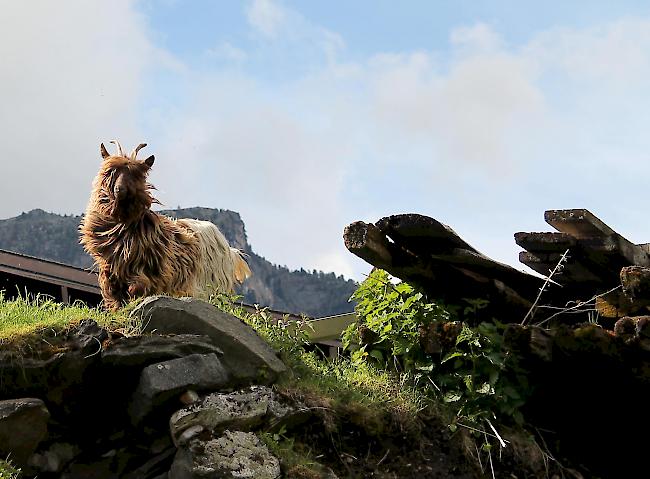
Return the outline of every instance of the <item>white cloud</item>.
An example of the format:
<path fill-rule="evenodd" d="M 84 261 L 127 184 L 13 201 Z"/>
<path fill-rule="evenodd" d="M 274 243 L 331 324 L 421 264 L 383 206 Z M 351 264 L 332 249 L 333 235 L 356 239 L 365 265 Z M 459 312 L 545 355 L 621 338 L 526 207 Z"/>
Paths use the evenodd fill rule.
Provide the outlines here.
<path fill-rule="evenodd" d="M 592 95 L 639 74 L 646 79 L 649 60 L 626 49 L 636 41 L 640 52 L 648 42 L 643 28 L 617 24 L 590 30 L 541 32 L 525 44 L 510 48 L 491 27 L 481 24 L 450 32 L 452 50 L 381 53 L 355 63 L 337 62 L 344 44 L 335 42 L 338 54 L 322 60 L 319 68 L 294 78 L 271 90 L 251 74 L 225 74 L 191 81 L 197 96 L 169 127 L 183 142 L 164 146 L 170 157 L 180 157 L 184 145 L 193 145 L 193 160 L 186 160 L 188 176 L 179 183 L 176 171 L 160 172 L 167 185 L 177 179 L 168 196 L 194 203 L 235 209 L 242 213 L 254 248 L 279 264 L 344 272 L 360 279 L 368 267 L 345 251 L 341 237 L 344 226 L 357 218 L 375 222 L 380 216 L 404 212 L 420 212 L 448 222 L 494 258 L 516 264 L 516 251 L 511 234 L 529 224 L 521 218 L 530 214 L 539 230 L 544 208 L 584 206 L 598 210 L 604 202 L 593 201 L 593 194 L 570 195 L 576 178 L 586 165 L 608 165 L 612 155 L 625 149 L 603 148 L 601 131 L 621 132 L 624 127 L 606 114 L 629 100 L 621 89 L 615 106 L 605 97 Z M 274 41 L 289 42 L 296 49 L 322 48 L 322 28 L 301 20 L 300 42 L 293 29 L 276 29 Z M 583 66 L 570 59 L 591 52 L 594 63 L 607 61 L 624 49 L 615 75 L 589 62 Z M 565 98 L 555 90 L 558 84 L 570 89 L 572 97 Z M 294 22 L 297 14 L 285 9 L 284 22 Z M 644 137 L 636 130 L 635 140 L 645 145 Z"/>
<path fill-rule="evenodd" d="M 3 133 L 3 141 L 0 145 L 0 189 L 3 199 L 0 203 L 0 218 L 37 207 L 54 209 L 66 212 L 79 212 L 88 198 L 91 180 L 100 165 L 99 142 L 116 137 L 127 143 L 136 142 L 138 108 L 145 77 L 157 63 L 172 64 L 170 57 L 159 52 L 148 40 L 146 21 L 133 10 L 132 1 L 105 2 L 78 0 L 65 2 L 3 2 L 0 23 L 0 57 L 3 63 L 0 75 L 0 91 L 4 92 L 0 114 L 0 129 Z"/>
<path fill-rule="evenodd" d="M 273 38 L 277 36 L 285 23 L 287 19 L 287 10 L 277 4 L 271 0 L 254 0 L 246 10 L 247 18 L 250 25 L 265 36 Z"/>
<path fill-rule="evenodd" d="M 194 71 L 152 44 L 145 19 L 127 2 L 77 2 L 5 3 L 0 24 L 0 91 L 4 92 L 0 123 L 6 139 L 0 146 L 0 191 L 0 217 L 39 206 L 62 212 L 80 212 L 99 162 L 98 141 L 119 137 L 127 145 L 139 143 L 142 128 L 150 132 L 150 149 L 158 158 L 151 178 L 169 207 L 199 205 L 232 209 L 241 212 L 254 249 L 278 264 L 352 274 L 359 280 L 368 267 L 344 250 L 342 237 L 343 226 L 359 218 L 370 222 L 392 213 L 419 212 L 446 222 L 487 254 L 517 264 L 511 233 L 521 229 L 543 229 L 543 208 L 588 207 L 600 216 L 622 221 L 613 227 L 645 241 L 633 215 L 620 213 L 619 197 L 631 198 L 626 207 L 642 216 L 644 180 L 650 172 L 650 140 L 646 132 L 650 99 L 645 92 L 650 76 L 650 19 L 624 19 L 585 29 L 555 29 L 535 34 L 524 44 L 508 45 L 493 28 L 483 23 L 450 31 L 450 50 L 386 52 L 347 62 L 343 37 L 270 0 L 250 2 L 246 15 L 258 41 L 246 51 L 226 41 L 205 53 L 228 61 L 246 62 L 246 71 Z M 310 65 L 272 83 L 254 71 L 260 57 L 278 69 L 305 60 Z M 152 89 L 159 68 L 169 72 L 183 102 L 164 104 L 167 92 Z M 140 107 L 152 91 L 161 95 L 147 111 Z"/>
<path fill-rule="evenodd" d="M 245 61 L 248 56 L 246 52 L 242 49 L 235 46 L 228 42 L 224 42 L 214 47 L 206 49 L 206 55 L 213 58 L 225 60 L 232 61 L 236 63 L 241 63 Z"/>
<path fill-rule="evenodd" d="M 491 52 L 501 50 L 504 45 L 503 39 L 488 25 L 483 23 L 478 23 L 471 26 L 458 27 L 450 32 L 450 42 L 455 48 L 461 52 L 466 52 L 472 54 L 479 52 Z"/>

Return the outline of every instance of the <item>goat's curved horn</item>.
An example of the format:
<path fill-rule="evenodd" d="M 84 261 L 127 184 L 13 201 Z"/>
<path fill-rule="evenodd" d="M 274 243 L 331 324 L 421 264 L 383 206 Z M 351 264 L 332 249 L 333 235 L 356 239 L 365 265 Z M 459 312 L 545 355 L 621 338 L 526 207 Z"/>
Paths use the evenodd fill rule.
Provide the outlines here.
<path fill-rule="evenodd" d="M 111 140 L 110 142 L 116 145 L 118 149 L 118 154 L 123 157 L 125 156 L 123 152 L 122 146 L 120 145 L 119 141 L 115 140 Z"/>
<path fill-rule="evenodd" d="M 141 143 L 133 150 L 130 156 L 131 160 L 135 160 L 138 152 L 143 148 L 147 146 L 147 144 L 145 143 Z"/>

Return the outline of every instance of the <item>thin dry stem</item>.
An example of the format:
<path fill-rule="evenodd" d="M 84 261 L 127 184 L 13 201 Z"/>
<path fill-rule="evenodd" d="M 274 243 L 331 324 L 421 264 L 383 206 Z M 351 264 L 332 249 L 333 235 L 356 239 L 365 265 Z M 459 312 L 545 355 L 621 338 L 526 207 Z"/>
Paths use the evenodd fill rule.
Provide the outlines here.
<path fill-rule="evenodd" d="M 520 324 L 524 326 L 528 318 L 532 315 L 543 293 L 548 285 L 552 280 L 551 278 L 558 272 L 562 269 L 564 263 L 568 258 L 569 248 L 563 254 L 558 262 L 550 273 L 546 278 L 544 283 L 540 289 L 538 294 L 533 304 L 525 316 Z"/>
<path fill-rule="evenodd" d="M 588 300 L 583 302 L 579 302 L 575 305 L 571 307 L 566 308 L 555 313 L 537 324 L 538 327 L 546 323 L 552 319 L 562 314 L 573 312 L 580 312 L 593 310 L 593 308 L 582 310 L 574 311 L 579 308 L 586 305 L 599 298 L 607 295 L 623 287 L 619 285 L 605 292 L 595 295 Z"/>

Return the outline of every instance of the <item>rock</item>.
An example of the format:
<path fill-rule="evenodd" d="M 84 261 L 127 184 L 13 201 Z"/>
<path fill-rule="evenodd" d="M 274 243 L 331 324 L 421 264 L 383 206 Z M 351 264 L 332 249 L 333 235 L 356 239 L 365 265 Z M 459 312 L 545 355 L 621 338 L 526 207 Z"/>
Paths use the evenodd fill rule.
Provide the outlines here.
<path fill-rule="evenodd" d="M 25 465 L 30 457 L 47 434 L 47 425 L 50 415 L 42 400 L 33 398 L 25 398 L 0 401 L 0 453 L 3 458 L 9 456 L 15 464 L 21 467 Z"/>
<path fill-rule="evenodd" d="M 160 406 L 172 398 L 181 394 L 188 389 L 203 391 L 208 390 L 215 390 L 229 385 L 229 374 L 223 367 L 217 355 L 213 353 L 208 355 L 194 354 L 181 358 L 163 362 L 148 366 L 142 371 L 139 384 L 133 396 L 129 414 L 137 424 L 155 408 Z"/>
<path fill-rule="evenodd" d="M 119 473 L 114 472 L 114 457 L 108 457 L 88 464 L 82 463 L 74 463 L 68 466 L 68 467 L 60 476 L 61 479 L 119 479 L 120 477 Z"/>
<path fill-rule="evenodd" d="M 650 268 L 641 266 L 628 266 L 621 269 L 620 274 L 621 283 L 624 294 L 634 301 L 643 303 L 645 305 L 650 304 Z"/>
<path fill-rule="evenodd" d="M 207 336 L 184 334 L 172 336 L 137 336 L 121 338 L 109 345 L 102 353 L 102 362 L 105 366 L 114 367 L 140 367 L 163 361 L 184 357 L 193 354 L 208 354 L 212 353 L 222 356 L 223 352 L 211 343 L 211 339 Z"/>
<path fill-rule="evenodd" d="M 194 438 L 187 447 L 179 449 L 169 474 L 169 479 L 227 478 L 254 479 L 274 479 L 279 477 L 281 472 L 279 460 L 270 453 L 265 445 L 252 433 L 225 430 L 222 437 L 206 441 Z"/>
<path fill-rule="evenodd" d="M 189 405 L 197 402 L 200 398 L 200 397 L 196 391 L 192 390 L 188 390 L 180 397 L 180 401 L 185 405 Z"/>
<path fill-rule="evenodd" d="M 172 463 L 176 450 L 175 448 L 170 448 L 153 457 L 133 471 L 131 471 L 122 476 L 122 479 L 154 479 L 163 474 L 166 475 Z"/>
<path fill-rule="evenodd" d="M 145 332 L 156 332 L 160 334 L 183 334 L 190 333 L 207 335 L 224 353 L 223 362 L 237 384 L 241 385 L 256 384 L 271 384 L 277 379 L 278 375 L 286 371 L 286 367 L 273 350 L 253 329 L 235 317 L 220 311 L 209 303 L 193 298 L 184 298 L 180 299 L 155 296 L 145 299 L 131 314 L 143 318 Z"/>
<path fill-rule="evenodd" d="M 207 396 L 200 402 L 182 409 L 173 414 L 170 420 L 170 426 L 172 438 L 177 444 L 186 438 L 186 431 L 199 431 L 206 430 L 218 434 L 225 429 L 247 431 L 263 424 L 267 430 L 277 430 L 283 425 L 289 427 L 305 421 L 309 416 L 309 411 L 306 407 L 289 405 L 280 401 L 275 393 L 269 388 L 265 386 L 252 386 L 245 389 L 230 393 L 214 393 Z"/>
<path fill-rule="evenodd" d="M 646 339 L 650 338 L 650 316 L 644 315 L 646 316 L 641 316 L 635 317 L 636 326 L 635 327 L 635 332 L 636 336 L 640 339 Z"/>
<path fill-rule="evenodd" d="M 78 350 L 85 356 L 90 356 L 95 354 L 99 354 L 102 350 L 102 343 L 109 337 L 109 333 L 103 328 L 98 325 L 94 320 L 87 319 L 81 321 L 77 327 L 70 333 L 70 343 L 69 345 L 72 350 Z"/>
<path fill-rule="evenodd" d="M 29 467 L 37 471 L 47 473 L 57 473 L 61 471 L 65 465 L 81 452 L 77 446 L 66 443 L 54 443 L 46 450 L 32 455 L 28 462 Z"/>
<path fill-rule="evenodd" d="M 620 319 L 615 323 L 614 327 L 614 331 L 615 335 L 624 340 L 629 341 L 633 339 L 635 335 L 636 325 L 634 319 L 630 317 L 625 317 Z"/>

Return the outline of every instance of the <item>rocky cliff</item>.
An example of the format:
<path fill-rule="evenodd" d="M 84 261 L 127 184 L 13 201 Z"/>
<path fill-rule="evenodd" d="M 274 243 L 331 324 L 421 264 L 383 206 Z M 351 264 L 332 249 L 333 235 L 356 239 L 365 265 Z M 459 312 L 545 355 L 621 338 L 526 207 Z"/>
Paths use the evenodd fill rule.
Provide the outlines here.
<path fill-rule="evenodd" d="M 253 251 L 247 239 L 244 223 L 238 213 L 226 210 L 196 207 L 161 211 L 169 216 L 201 219 L 215 223 L 233 246 L 241 249 L 249 255 L 249 263 L 254 274 L 243 286 L 240 292 L 246 302 L 294 313 L 304 313 L 314 318 L 348 312 L 354 308 L 348 301 L 357 284 L 332 273 L 298 271 L 292 271 L 285 267 L 274 265 Z M 86 268 L 92 267 L 92 261 L 79 244 L 77 230 L 81 216 L 63 216 L 36 209 L 13 218 L 0 220 L 0 249 L 7 250 Z"/>

